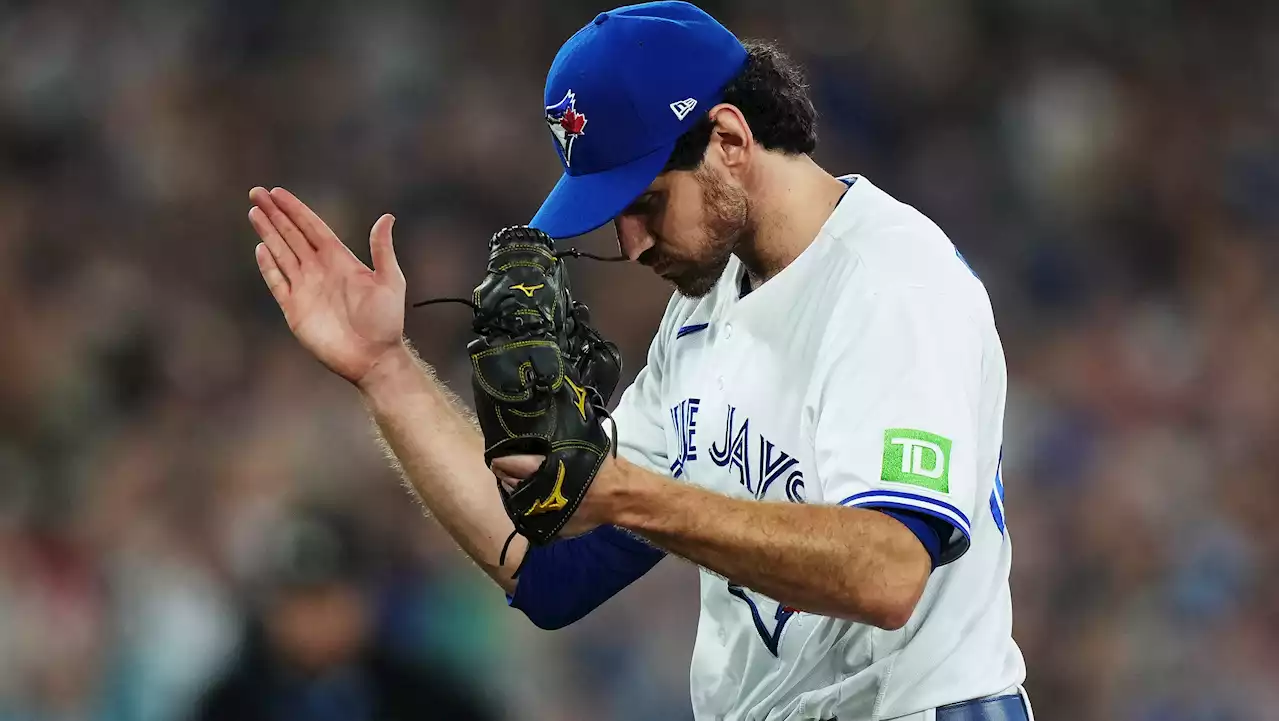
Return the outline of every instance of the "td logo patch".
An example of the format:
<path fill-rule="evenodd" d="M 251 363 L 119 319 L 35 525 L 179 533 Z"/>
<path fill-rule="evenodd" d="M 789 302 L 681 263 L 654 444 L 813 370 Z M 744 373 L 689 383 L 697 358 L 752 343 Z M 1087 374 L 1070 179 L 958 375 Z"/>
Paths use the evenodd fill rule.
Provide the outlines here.
<path fill-rule="evenodd" d="M 949 493 L 949 465 L 952 441 L 942 436 L 914 429 L 896 428 L 884 431 L 884 445 L 882 461 L 882 477 L 884 481 L 913 485 L 944 493 Z"/>

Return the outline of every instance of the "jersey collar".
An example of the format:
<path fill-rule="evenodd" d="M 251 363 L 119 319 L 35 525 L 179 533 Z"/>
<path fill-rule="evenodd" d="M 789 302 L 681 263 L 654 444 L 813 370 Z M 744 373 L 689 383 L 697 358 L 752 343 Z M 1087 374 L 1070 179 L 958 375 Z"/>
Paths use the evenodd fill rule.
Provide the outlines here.
<path fill-rule="evenodd" d="M 745 298 L 752 290 L 748 274 L 745 267 L 739 263 L 737 278 L 737 291 L 739 300 Z M 847 185 L 844 191 L 837 201 L 835 208 L 832 213 L 834 217 L 849 190 L 857 181 L 860 176 L 854 175 L 847 175 L 836 178 Z"/>

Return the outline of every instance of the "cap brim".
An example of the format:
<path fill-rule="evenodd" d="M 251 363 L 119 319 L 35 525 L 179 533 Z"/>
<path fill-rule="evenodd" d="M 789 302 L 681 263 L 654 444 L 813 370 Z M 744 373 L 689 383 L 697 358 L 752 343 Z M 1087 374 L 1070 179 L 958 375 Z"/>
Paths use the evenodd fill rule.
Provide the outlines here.
<path fill-rule="evenodd" d="M 572 238 L 592 231 L 611 221 L 650 185 L 660 173 L 670 157 L 675 145 L 674 141 L 647 154 L 618 167 L 599 172 L 575 176 L 565 173 L 545 200 L 529 224 L 554 239 Z"/>

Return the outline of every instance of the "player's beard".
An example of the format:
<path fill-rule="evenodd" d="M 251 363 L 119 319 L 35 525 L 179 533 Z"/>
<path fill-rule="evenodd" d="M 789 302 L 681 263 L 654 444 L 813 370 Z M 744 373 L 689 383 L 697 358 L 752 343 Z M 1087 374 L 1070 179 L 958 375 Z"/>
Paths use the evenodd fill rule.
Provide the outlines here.
<path fill-rule="evenodd" d="M 706 167 L 699 167 L 693 174 L 701 189 L 705 214 L 700 230 L 702 238 L 698 248 L 687 261 L 681 262 L 679 270 L 666 276 L 681 295 L 691 298 L 699 298 L 706 295 L 714 288 L 739 244 L 754 234 L 754 227 L 750 217 L 750 204 L 745 191 L 724 182 Z"/>

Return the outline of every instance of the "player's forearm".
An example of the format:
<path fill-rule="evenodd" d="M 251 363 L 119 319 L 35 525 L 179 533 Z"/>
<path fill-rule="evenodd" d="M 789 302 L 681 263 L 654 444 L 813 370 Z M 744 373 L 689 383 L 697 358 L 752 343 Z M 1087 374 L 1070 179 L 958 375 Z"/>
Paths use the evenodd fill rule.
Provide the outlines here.
<path fill-rule="evenodd" d="M 804 611 L 849 619 L 886 628 L 900 628 L 914 610 L 930 571 L 929 556 L 915 536 L 896 520 L 876 511 L 832 506 L 783 503 L 735 499 L 667 479 L 630 464 L 617 463 L 618 482 L 611 485 L 609 507 L 614 523 L 639 533 L 658 546 L 709 569 L 735 582 Z"/>
<path fill-rule="evenodd" d="M 483 439 L 455 396 L 437 381 L 432 371 L 406 344 L 380 361 L 359 386 L 363 398 L 402 475 L 431 514 L 443 525 L 465 552 L 509 594 L 516 586 L 511 576 L 525 554 L 526 542 L 522 537 L 513 538 L 503 567 L 498 566 L 499 552 L 514 527 L 502 507 L 492 474 L 483 461 Z"/>

